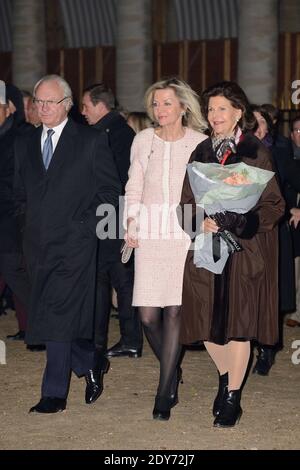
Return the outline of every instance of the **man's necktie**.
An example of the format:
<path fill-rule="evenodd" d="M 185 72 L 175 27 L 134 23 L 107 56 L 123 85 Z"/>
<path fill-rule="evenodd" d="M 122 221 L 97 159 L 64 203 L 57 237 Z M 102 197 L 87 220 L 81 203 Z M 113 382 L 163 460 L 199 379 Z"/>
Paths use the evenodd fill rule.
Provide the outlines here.
<path fill-rule="evenodd" d="M 44 144 L 42 153 L 44 165 L 46 170 L 48 169 L 53 153 L 52 136 L 55 132 L 53 129 L 49 129 L 47 132 L 47 137 Z"/>

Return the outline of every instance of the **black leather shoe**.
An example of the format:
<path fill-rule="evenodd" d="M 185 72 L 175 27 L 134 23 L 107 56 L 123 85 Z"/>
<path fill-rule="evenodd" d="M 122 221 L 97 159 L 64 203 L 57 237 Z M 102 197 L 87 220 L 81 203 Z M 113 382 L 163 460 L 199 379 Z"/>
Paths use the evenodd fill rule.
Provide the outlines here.
<path fill-rule="evenodd" d="M 47 414 L 61 412 L 65 410 L 67 401 L 65 399 L 53 397 L 42 397 L 39 403 L 33 407 L 29 410 L 29 413 L 42 413 Z"/>
<path fill-rule="evenodd" d="M 176 405 L 172 399 L 170 397 L 156 396 L 155 401 L 155 405 L 153 411 L 153 419 L 160 420 L 165 420 L 163 421 L 169 420 L 170 416 L 170 411 L 172 407 Z"/>
<path fill-rule="evenodd" d="M 86 404 L 91 404 L 99 398 L 103 391 L 103 378 L 104 374 L 108 372 L 110 364 L 108 360 L 105 357 L 105 362 L 100 369 L 95 369 L 89 370 L 85 377 L 86 383 L 85 400 Z"/>
<path fill-rule="evenodd" d="M 240 389 L 238 390 L 232 390 L 230 391 L 226 388 L 224 399 L 219 413 L 214 421 L 214 427 L 221 427 L 223 428 L 228 427 L 232 427 L 239 422 L 239 420 L 242 414 L 242 409 L 240 406 L 241 393 Z"/>
<path fill-rule="evenodd" d="M 27 345 L 27 350 L 29 350 L 33 352 L 45 351 L 46 350 L 46 346 L 44 345 Z"/>
<path fill-rule="evenodd" d="M 258 348 L 259 353 L 257 357 L 257 361 L 252 371 L 253 374 L 257 374 L 259 375 L 266 376 L 268 375 L 271 368 L 275 361 L 275 356 L 276 352 L 274 348 L 266 346 L 262 346 Z"/>
<path fill-rule="evenodd" d="M 7 337 L 5 337 L 9 340 L 18 341 L 24 341 L 25 335 L 25 331 L 19 330 L 16 334 L 12 335 L 7 335 Z"/>
<path fill-rule="evenodd" d="M 226 391 L 228 384 L 228 374 L 227 372 L 221 376 L 219 372 L 218 371 L 219 377 L 219 387 L 217 395 L 214 401 L 213 408 L 213 416 L 215 417 L 219 415 L 220 411 L 226 392 Z"/>
<path fill-rule="evenodd" d="M 141 357 L 142 353 L 142 348 L 139 348 L 129 347 L 120 342 L 117 343 L 112 347 L 107 350 L 106 356 L 110 358 L 113 357 L 126 357 L 137 358 Z"/>

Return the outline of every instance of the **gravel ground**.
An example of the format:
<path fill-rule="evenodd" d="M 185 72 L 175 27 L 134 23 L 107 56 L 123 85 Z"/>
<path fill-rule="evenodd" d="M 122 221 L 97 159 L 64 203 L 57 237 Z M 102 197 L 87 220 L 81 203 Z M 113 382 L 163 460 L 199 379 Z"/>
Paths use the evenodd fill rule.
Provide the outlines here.
<path fill-rule="evenodd" d="M 172 411 L 171 419 L 167 422 L 155 421 L 151 417 L 158 377 L 157 362 L 146 343 L 141 359 L 118 358 L 111 360 L 111 368 L 105 379 L 105 388 L 102 395 L 95 404 L 88 406 L 84 404 L 85 379 L 77 379 L 73 374 L 68 400 L 67 411 L 53 415 L 28 415 L 28 409 L 39 401 L 41 379 L 45 361 L 45 352 L 29 352 L 21 342 L 6 342 L 6 365 L 0 365 L 0 449 L 52 449 L 163 450 L 242 449 L 254 450 L 269 449 L 300 449 L 299 405 L 300 379 L 300 365 L 294 365 L 291 360 L 293 340 L 299 340 L 299 352 L 297 356 L 300 361 L 300 329 L 285 328 L 285 347 L 279 354 L 268 378 L 250 374 L 242 396 L 243 415 L 239 425 L 230 429 L 217 429 L 212 426 L 211 406 L 217 390 L 217 374 L 209 357 L 205 351 L 187 351 L 182 364 L 184 384 L 180 386 L 180 402 Z M 5 341 L 6 335 L 16 331 L 15 313 L 11 312 L 7 316 L 0 316 L 0 340 Z M 118 339 L 118 321 L 112 318 L 110 340 L 112 344 Z"/>

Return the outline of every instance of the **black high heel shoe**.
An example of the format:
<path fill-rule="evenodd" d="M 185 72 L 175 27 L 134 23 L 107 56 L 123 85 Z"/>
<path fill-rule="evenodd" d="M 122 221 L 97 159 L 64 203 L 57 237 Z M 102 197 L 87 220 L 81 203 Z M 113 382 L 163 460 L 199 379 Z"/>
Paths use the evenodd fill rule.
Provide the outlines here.
<path fill-rule="evenodd" d="M 241 389 L 228 391 L 227 387 L 223 403 L 220 412 L 217 416 L 214 421 L 214 427 L 232 427 L 236 425 L 239 421 L 242 415 L 242 409 L 240 405 L 241 393 Z"/>
<path fill-rule="evenodd" d="M 271 368 L 275 361 L 276 349 L 275 351 L 274 347 L 270 347 L 262 345 L 258 348 L 258 352 L 257 361 L 252 371 L 253 374 L 258 374 L 262 376 L 266 376 L 268 375 Z"/>
<path fill-rule="evenodd" d="M 155 403 L 153 411 L 153 419 L 162 420 L 169 420 L 170 416 L 170 409 L 177 405 L 178 401 L 178 391 L 179 383 L 183 383 L 182 374 L 182 370 L 179 365 L 176 370 L 177 377 L 176 375 L 175 389 L 171 392 L 170 396 L 159 396 L 157 395 L 155 399 Z"/>
<path fill-rule="evenodd" d="M 177 403 L 174 404 L 173 400 L 169 397 L 160 396 L 156 396 L 155 401 L 155 405 L 153 411 L 153 419 L 160 420 L 169 420 L 170 416 L 170 411 L 173 406 Z"/>
<path fill-rule="evenodd" d="M 213 416 L 215 417 L 219 415 L 221 408 L 226 392 L 226 391 L 228 384 L 228 372 L 222 375 L 218 372 L 219 376 L 219 387 L 218 392 L 214 401 L 213 408 Z"/>

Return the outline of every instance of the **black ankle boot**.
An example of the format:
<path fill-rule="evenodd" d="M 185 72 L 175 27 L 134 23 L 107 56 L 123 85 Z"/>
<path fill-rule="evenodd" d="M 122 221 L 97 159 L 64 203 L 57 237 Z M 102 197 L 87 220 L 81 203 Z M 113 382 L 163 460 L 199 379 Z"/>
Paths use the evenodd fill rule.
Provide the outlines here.
<path fill-rule="evenodd" d="M 257 374 L 264 376 L 268 375 L 271 368 L 275 361 L 275 357 L 276 351 L 273 347 L 267 346 L 261 346 L 257 349 L 259 353 L 257 357 L 257 361 L 252 371 L 252 373 Z"/>
<path fill-rule="evenodd" d="M 178 401 L 178 393 L 179 383 L 183 384 L 182 374 L 182 370 L 180 366 L 178 366 L 176 370 L 176 378 L 175 387 L 173 391 L 171 393 L 170 398 L 172 402 L 171 408 L 177 405 Z"/>
<path fill-rule="evenodd" d="M 156 396 L 155 401 L 155 405 L 153 411 L 153 419 L 162 420 L 169 420 L 170 416 L 170 411 L 172 407 L 173 405 L 174 407 L 173 401 L 170 397 Z"/>
<path fill-rule="evenodd" d="M 224 398 L 228 384 L 228 372 L 222 375 L 218 372 L 219 376 L 219 387 L 217 395 L 214 401 L 213 408 L 213 416 L 215 417 L 219 415 L 220 411 Z"/>
<path fill-rule="evenodd" d="M 240 406 L 241 390 L 234 390 L 228 391 L 227 387 L 226 390 L 222 406 L 221 407 L 219 415 L 215 418 L 214 423 L 214 427 L 233 427 L 239 420 L 242 414 L 242 410 Z"/>

